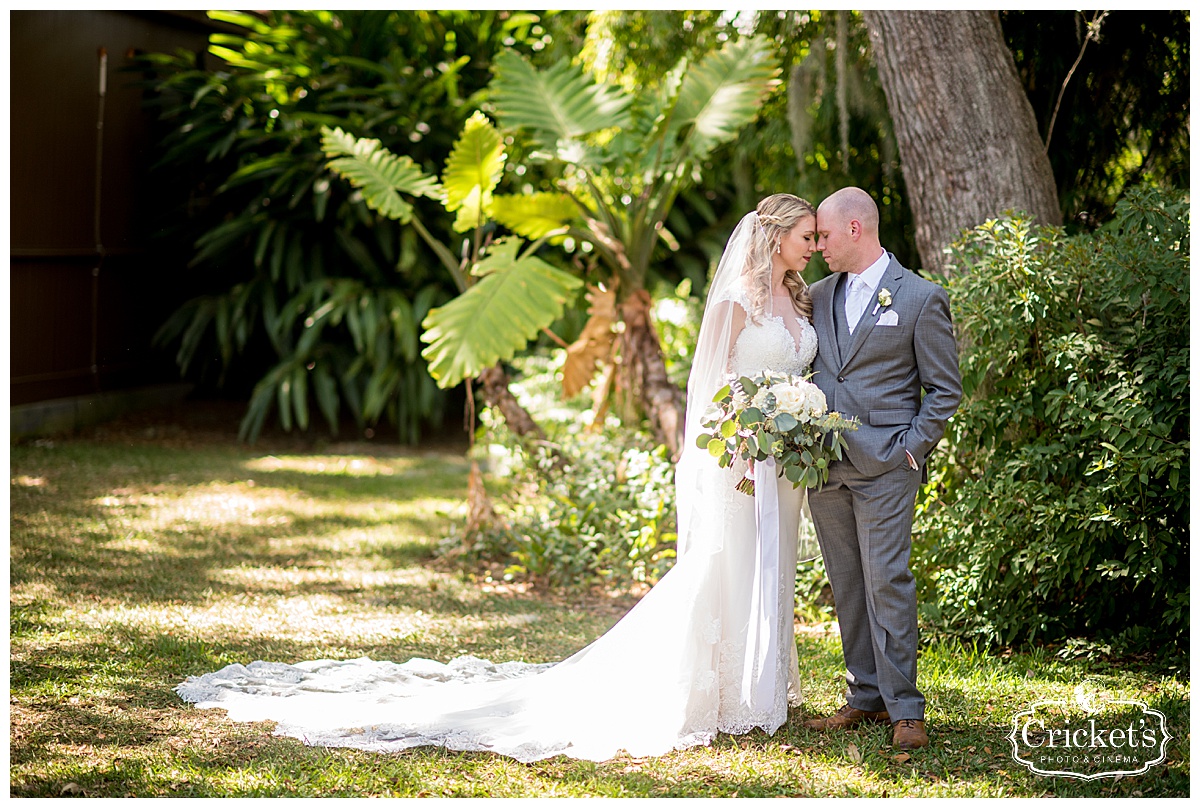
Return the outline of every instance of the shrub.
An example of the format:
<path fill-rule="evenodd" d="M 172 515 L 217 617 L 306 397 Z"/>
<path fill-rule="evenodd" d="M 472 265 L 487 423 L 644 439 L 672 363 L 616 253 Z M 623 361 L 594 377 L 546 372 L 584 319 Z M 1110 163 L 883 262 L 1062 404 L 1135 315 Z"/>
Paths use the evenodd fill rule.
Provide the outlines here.
<path fill-rule="evenodd" d="M 493 480 L 508 483 L 499 505 L 501 521 L 476 536 L 469 550 L 472 559 L 504 562 L 506 578 L 533 578 L 555 587 L 600 584 L 622 588 L 636 581 L 654 583 L 668 570 L 674 558 L 675 526 L 674 468 L 665 450 L 647 432 L 625 425 L 611 415 L 594 428 L 587 393 L 570 402 L 560 401 L 558 374 L 565 352 L 556 349 L 551 355 L 537 354 L 515 361 L 519 373 L 509 387 L 546 430 L 547 441 L 534 444 L 518 440 L 490 410 L 482 411 L 477 453 L 485 455 Z M 551 448 L 563 462 L 557 466 Z"/>
<path fill-rule="evenodd" d="M 1025 215 L 1012 215 L 980 225 L 950 249 L 959 270 L 949 286 L 959 337 L 965 397 L 947 433 L 949 447 L 931 476 L 946 507 L 929 507 L 929 517 L 918 521 L 917 547 L 928 563 L 926 587 L 936 587 L 936 601 L 925 598 L 924 616 L 945 631 L 993 643 L 1023 643 L 1085 636 L 1110 641 L 1114 648 L 1128 651 L 1154 644 L 1185 642 L 1189 622 L 1188 551 L 1188 273 L 1190 254 L 1188 203 L 1179 193 L 1138 189 L 1119 203 L 1115 219 L 1093 234 L 1066 238 L 1061 229 L 1034 226 Z"/>

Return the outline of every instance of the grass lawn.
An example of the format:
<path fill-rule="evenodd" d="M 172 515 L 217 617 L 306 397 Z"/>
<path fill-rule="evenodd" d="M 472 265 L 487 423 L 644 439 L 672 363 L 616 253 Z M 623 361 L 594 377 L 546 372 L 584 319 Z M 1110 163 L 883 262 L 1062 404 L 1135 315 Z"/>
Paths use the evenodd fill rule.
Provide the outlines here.
<path fill-rule="evenodd" d="M 580 648 L 615 622 L 630 601 L 497 589 L 433 562 L 433 548 L 461 513 L 468 469 L 459 449 L 411 451 L 365 444 L 320 445 L 278 438 L 249 448 L 230 438 L 235 425 L 200 431 L 168 423 L 111 428 L 77 437 L 10 446 L 10 792 L 12 796 L 390 796 L 631 796 L 966 796 L 1188 796 L 1190 792 L 1190 687 L 1187 670 L 1142 662 L 1062 661 L 1051 651 L 995 657 L 936 642 L 921 651 L 921 682 L 928 699 L 932 746 L 906 757 L 893 751 L 884 727 L 826 735 L 801 728 L 801 710 L 773 738 L 759 732 L 655 759 L 621 758 L 602 764 L 556 759 L 529 765 L 485 754 L 421 749 L 394 755 L 314 748 L 271 735 L 270 724 L 231 724 L 221 710 L 195 710 L 171 691 L 183 678 L 239 661 L 370 657 L 402 661 L 417 655 L 444 661 L 463 652 L 498 660 L 555 661 Z M 1013 715 L 1037 700 L 1070 698 L 1075 686 L 1085 682 L 1117 697 L 1137 699 L 1164 713 L 1172 736 L 1167 762 L 1140 776 L 1091 781 L 1035 775 L 1012 760 L 1007 735 Z M 840 648 L 831 626 L 805 626 L 798 642 L 808 713 L 824 713 L 838 707 L 843 686 Z"/>

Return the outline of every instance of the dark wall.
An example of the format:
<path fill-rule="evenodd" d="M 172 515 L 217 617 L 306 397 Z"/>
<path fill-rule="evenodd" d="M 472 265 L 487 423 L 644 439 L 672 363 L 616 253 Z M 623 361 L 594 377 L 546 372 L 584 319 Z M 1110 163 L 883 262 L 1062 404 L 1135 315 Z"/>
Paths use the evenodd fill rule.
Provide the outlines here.
<path fill-rule="evenodd" d="M 152 115 L 144 109 L 135 74 L 121 71 L 132 52 L 206 51 L 208 34 L 217 28 L 200 12 L 10 11 L 10 224 L 11 404 L 16 404 L 179 379 L 170 356 L 151 348 L 151 338 L 167 315 L 188 295 L 185 266 L 187 246 L 154 243 L 148 226 L 155 203 L 162 204 L 165 178 L 149 173 Z M 101 50 L 106 51 L 105 94 L 101 97 Z"/>

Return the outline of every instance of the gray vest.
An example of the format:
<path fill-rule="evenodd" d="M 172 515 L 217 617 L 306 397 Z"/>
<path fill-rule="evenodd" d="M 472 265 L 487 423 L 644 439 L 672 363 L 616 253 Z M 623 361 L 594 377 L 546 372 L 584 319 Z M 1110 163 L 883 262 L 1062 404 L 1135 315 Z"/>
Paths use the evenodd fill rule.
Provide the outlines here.
<path fill-rule="evenodd" d="M 849 330 L 845 312 L 846 293 L 849 284 L 848 275 L 844 274 L 838 279 L 835 289 L 833 303 L 833 312 L 836 337 L 840 354 L 850 347 L 853 338 Z"/>

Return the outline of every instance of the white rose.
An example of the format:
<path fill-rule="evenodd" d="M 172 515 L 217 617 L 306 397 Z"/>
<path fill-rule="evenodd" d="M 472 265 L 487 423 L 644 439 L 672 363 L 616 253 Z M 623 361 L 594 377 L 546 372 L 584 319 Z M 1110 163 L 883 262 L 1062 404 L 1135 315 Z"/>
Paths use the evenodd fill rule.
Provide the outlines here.
<path fill-rule="evenodd" d="M 804 410 L 811 417 L 818 417 L 824 415 L 827 410 L 827 400 L 825 394 L 815 385 L 806 381 L 803 385 Z"/>
<path fill-rule="evenodd" d="M 773 386 L 769 389 L 776 399 L 778 411 L 797 416 L 803 411 L 805 404 L 805 399 L 802 391 L 792 384 L 780 383 Z"/>

